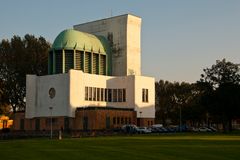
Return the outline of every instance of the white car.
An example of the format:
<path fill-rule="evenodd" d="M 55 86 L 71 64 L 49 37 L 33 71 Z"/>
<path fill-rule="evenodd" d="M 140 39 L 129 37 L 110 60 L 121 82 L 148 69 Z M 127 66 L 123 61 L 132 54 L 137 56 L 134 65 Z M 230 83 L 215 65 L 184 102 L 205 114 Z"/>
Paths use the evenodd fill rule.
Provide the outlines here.
<path fill-rule="evenodd" d="M 212 130 L 206 127 L 200 127 L 199 130 L 201 132 L 212 132 Z"/>

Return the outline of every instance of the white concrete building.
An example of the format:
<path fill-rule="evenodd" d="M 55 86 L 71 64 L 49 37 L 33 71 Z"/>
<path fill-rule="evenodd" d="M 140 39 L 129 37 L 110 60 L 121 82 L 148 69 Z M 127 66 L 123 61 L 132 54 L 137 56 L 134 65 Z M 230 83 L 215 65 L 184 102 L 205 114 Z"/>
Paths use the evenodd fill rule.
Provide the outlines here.
<path fill-rule="evenodd" d="M 43 117 L 50 117 L 49 107 L 53 107 L 53 116 L 60 116 L 75 117 L 75 110 L 79 107 L 104 107 L 123 108 L 134 109 L 137 113 L 137 117 L 146 118 L 155 118 L 155 112 L 154 106 L 155 100 L 155 95 L 154 78 L 148 77 L 131 75 L 127 76 L 107 76 L 84 73 L 79 70 L 69 70 L 68 73 L 43 76 L 29 75 L 27 77 L 27 99 L 26 118 Z M 52 87 L 55 91 L 55 98 L 50 98 L 49 92 Z M 144 95 L 146 99 L 143 100 Z"/>
<path fill-rule="evenodd" d="M 58 35 L 55 40 L 49 53 L 49 75 L 43 76 L 27 75 L 27 83 L 26 108 L 25 119 L 30 121 L 21 124 L 18 128 L 38 129 L 48 129 L 47 123 L 50 116 L 55 117 L 59 127 L 74 129 L 94 129 L 115 128 L 127 123 L 136 123 L 142 126 L 153 125 L 155 116 L 155 80 L 151 77 L 141 76 L 141 45 L 140 41 L 141 23 L 141 18 L 127 14 L 119 16 L 95 21 L 77 25 L 72 29 L 65 30 Z M 35 125 L 31 125 L 31 121 L 35 120 Z M 61 121 L 61 117 L 64 117 L 64 122 Z M 76 119 L 82 119 L 81 123 Z M 93 113 L 97 109 L 98 111 Z M 82 125 L 77 124 L 82 123 Z"/>

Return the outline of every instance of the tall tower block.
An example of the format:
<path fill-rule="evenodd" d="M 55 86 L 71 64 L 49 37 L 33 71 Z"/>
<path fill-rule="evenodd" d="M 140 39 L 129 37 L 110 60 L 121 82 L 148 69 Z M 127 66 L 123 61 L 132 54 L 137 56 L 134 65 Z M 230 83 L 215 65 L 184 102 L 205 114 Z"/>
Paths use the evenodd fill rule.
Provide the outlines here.
<path fill-rule="evenodd" d="M 128 14 L 108 18 L 91 22 L 84 23 L 82 24 L 74 25 L 74 29 L 77 30 L 103 36 L 109 40 L 112 52 L 111 57 L 107 57 L 112 59 L 111 64 L 112 68 L 111 69 L 111 75 L 114 76 L 141 75 L 141 41 L 140 43 L 141 37 L 141 18 L 139 17 Z"/>

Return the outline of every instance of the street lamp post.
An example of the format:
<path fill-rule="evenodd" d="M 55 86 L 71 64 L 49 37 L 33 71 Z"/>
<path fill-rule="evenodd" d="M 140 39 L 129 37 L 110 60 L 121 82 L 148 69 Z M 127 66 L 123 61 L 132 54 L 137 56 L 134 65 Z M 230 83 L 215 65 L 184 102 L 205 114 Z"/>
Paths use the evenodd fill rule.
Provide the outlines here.
<path fill-rule="evenodd" d="M 52 113 L 53 107 L 49 107 L 50 111 L 50 121 L 51 119 L 50 124 L 50 128 L 51 126 L 50 131 L 50 137 L 52 140 L 53 132 L 52 119 Z"/>
<path fill-rule="evenodd" d="M 182 132 L 182 117 L 181 104 L 182 104 L 178 97 L 174 94 L 174 99 L 176 103 L 177 105 L 178 103 L 179 109 L 179 131 Z"/>
<path fill-rule="evenodd" d="M 85 124 L 85 106 L 83 106 L 83 117 L 82 115 L 83 128 L 82 128 L 84 132 L 86 127 Z"/>
<path fill-rule="evenodd" d="M 53 130 L 52 126 L 53 128 L 52 124 L 53 126 L 52 121 L 52 113 L 53 107 L 50 106 L 49 108 L 50 110 L 50 116 L 51 122 L 50 123 L 51 129 L 50 138 L 52 139 L 53 134 Z M 54 98 L 56 94 L 56 91 L 53 87 L 49 89 L 49 96 L 52 100 Z"/>
<path fill-rule="evenodd" d="M 141 117 L 142 111 L 138 112 L 140 113 L 139 124 L 140 127 L 141 125 Z"/>
<path fill-rule="evenodd" d="M 182 132 L 182 115 L 181 111 L 182 113 L 181 109 L 181 105 L 179 105 L 180 111 L 180 116 L 179 114 L 180 122 L 180 132 Z"/>

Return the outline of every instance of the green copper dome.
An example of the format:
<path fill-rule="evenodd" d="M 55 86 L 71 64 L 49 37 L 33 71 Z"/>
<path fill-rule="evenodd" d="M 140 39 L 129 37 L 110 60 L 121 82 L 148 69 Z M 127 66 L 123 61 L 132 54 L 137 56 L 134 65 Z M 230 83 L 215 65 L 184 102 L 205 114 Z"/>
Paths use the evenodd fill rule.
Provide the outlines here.
<path fill-rule="evenodd" d="M 48 66 L 49 74 L 54 74 L 67 73 L 71 69 L 81 70 L 86 73 L 104 75 L 111 75 L 111 51 L 109 43 L 104 36 L 98 36 L 83 32 L 78 31 L 73 29 L 68 29 L 61 32 L 56 38 L 49 53 L 48 60 Z"/>
<path fill-rule="evenodd" d="M 61 49 L 70 49 L 79 50 L 92 51 L 98 53 L 107 53 L 109 50 L 109 45 L 107 40 L 102 36 L 97 36 L 83 32 L 78 31 L 73 29 L 69 29 L 62 31 L 56 38 L 52 46 L 52 49 L 56 50 Z"/>

